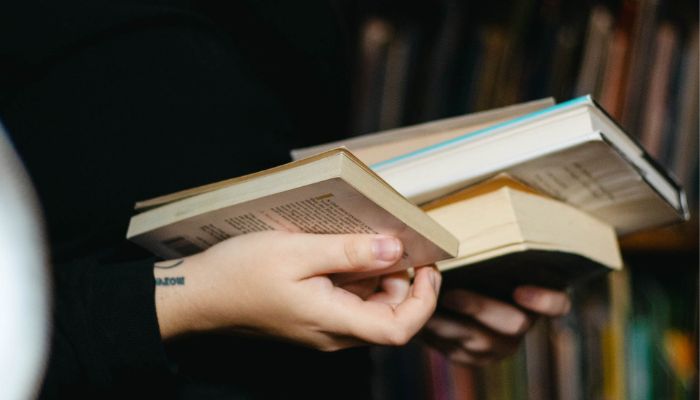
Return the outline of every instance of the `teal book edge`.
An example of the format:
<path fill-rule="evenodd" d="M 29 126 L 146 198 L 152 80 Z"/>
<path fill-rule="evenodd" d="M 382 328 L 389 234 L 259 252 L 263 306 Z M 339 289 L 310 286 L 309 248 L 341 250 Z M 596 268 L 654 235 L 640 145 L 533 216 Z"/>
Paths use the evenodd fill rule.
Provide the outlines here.
<path fill-rule="evenodd" d="M 467 133 L 451 139 L 447 140 L 382 161 L 370 165 L 371 169 L 378 170 L 384 167 L 394 164 L 400 161 L 416 157 L 420 155 L 435 151 L 472 138 L 485 135 L 491 132 L 507 127 L 519 124 L 555 112 L 583 104 L 594 104 L 590 95 L 586 95 L 566 101 L 561 103 L 538 111 L 503 122 L 472 132 Z"/>

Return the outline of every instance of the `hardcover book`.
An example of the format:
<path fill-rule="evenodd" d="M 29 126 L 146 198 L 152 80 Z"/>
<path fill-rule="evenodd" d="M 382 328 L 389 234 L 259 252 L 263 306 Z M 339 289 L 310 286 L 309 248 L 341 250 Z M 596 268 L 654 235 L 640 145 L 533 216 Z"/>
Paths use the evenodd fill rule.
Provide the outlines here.
<path fill-rule="evenodd" d="M 397 190 L 416 204 L 422 204 L 463 188 L 501 172 L 506 172 L 531 187 L 567 203 L 611 224 L 619 236 L 688 219 L 689 215 L 684 192 L 674 179 L 588 95 L 503 120 L 486 120 L 480 125 L 466 123 L 462 126 L 451 125 L 447 136 L 437 120 L 431 124 L 439 128 L 421 134 L 421 144 L 399 154 L 377 151 L 378 146 L 388 146 L 386 141 L 403 150 L 403 142 L 415 143 L 416 126 L 370 135 L 371 141 L 359 138 L 333 144 L 345 145 Z M 514 106 L 521 111 L 527 104 Z M 292 155 L 305 154 L 302 149 Z M 460 118 L 468 123 L 469 116 Z"/>

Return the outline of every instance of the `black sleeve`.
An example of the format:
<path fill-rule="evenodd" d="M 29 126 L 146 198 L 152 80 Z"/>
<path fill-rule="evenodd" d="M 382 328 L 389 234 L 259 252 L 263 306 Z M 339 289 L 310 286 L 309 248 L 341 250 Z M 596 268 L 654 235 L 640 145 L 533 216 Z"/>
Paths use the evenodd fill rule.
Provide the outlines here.
<path fill-rule="evenodd" d="M 43 19 L 20 18 L 0 7 L 0 23 L 10 31 L 0 39 L 0 115 L 38 190 L 48 228 L 55 271 L 55 324 L 51 359 L 43 391 L 44 397 L 74 398 L 76 393 L 102 399 L 107 392 L 120 399 L 145 390 L 157 398 L 168 398 L 173 388 L 195 399 L 217 387 L 229 397 L 229 391 L 270 394 L 262 398 L 288 398 L 318 392 L 317 399 L 346 383 L 347 377 L 369 374 L 365 350 L 347 352 L 345 357 L 259 340 L 221 336 L 192 337 L 169 345 L 166 359 L 156 324 L 152 261 L 125 242 L 124 237 L 134 201 L 263 169 L 288 161 L 290 149 L 303 138 L 329 142 L 335 129 L 336 101 L 343 98 L 323 82 L 344 82 L 316 59 L 335 48 L 330 34 L 317 33 L 316 24 L 323 19 L 310 12 L 309 24 L 278 12 L 280 21 L 296 21 L 308 33 L 300 42 L 315 39 L 319 45 L 309 50 L 287 40 L 288 34 L 270 27 L 271 19 L 243 8 L 226 13 L 234 19 L 228 31 L 181 7 L 172 13 L 172 7 L 134 7 L 143 1 L 66 0 L 61 2 L 28 0 L 17 3 L 29 14 L 42 14 Z M 4 43 L 18 52 L 7 63 Z M 368 391 L 367 385 L 357 383 L 345 392 Z M 178 363 L 174 384 L 168 359 Z M 304 17 L 309 6 L 305 1 L 295 16 Z M 312 375 L 319 381 L 309 385 Z M 157 0 L 148 3 L 177 3 Z"/>
<path fill-rule="evenodd" d="M 56 58 L 39 72 L 3 107 L 1 116 L 24 161 L 37 188 L 48 225 L 55 278 L 54 331 L 50 361 L 43 390 L 43 398 L 104 397 L 107 392 L 116 397 L 149 388 L 160 398 L 174 389 L 157 324 L 154 296 L 153 260 L 126 243 L 124 237 L 134 201 L 260 169 L 286 160 L 288 150 L 285 111 L 280 108 L 275 96 L 256 77 L 253 71 L 219 34 L 198 27 L 156 23 L 147 26 L 137 25 L 100 36 Z M 90 254 L 109 254 L 109 258 Z"/>
<path fill-rule="evenodd" d="M 58 266 L 55 274 L 54 317 L 52 349 L 42 392 L 42 398 L 68 398 L 109 395 L 113 397 L 127 394 L 138 387 L 141 395 L 145 389 L 161 395 L 172 385 L 166 384 L 171 380 L 170 367 L 161 341 L 154 301 L 153 260 L 116 264 L 104 264 L 94 257 Z"/>

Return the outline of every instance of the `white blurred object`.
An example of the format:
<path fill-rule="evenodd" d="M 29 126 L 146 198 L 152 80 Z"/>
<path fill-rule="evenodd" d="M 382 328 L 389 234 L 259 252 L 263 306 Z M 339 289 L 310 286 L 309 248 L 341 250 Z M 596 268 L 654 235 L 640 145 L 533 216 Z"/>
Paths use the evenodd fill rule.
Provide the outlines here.
<path fill-rule="evenodd" d="M 0 391 L 2 398 L 11 400 L 36 398 L 47 362 L 50 339 L 49 308 L 50 286 L 43 232 L 38 203 L 31 182 L 1 125 L 0 126 Z"/>

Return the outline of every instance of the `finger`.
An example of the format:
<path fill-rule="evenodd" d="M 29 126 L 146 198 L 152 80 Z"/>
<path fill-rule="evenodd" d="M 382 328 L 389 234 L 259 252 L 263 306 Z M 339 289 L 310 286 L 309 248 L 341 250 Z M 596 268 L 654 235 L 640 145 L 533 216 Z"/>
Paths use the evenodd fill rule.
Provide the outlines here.
<path fill-rule="evenodd" d="M 380 277 L 376 276 L 361 280 L 347 283 L 338 286 L 356 295 L 364 300 L 368 298 L 375 293 L 380 284 Z"/>
<path fill-rule="evenodd" d="M 303 234 L 293 234 L 290 241 L 284 241 L 285 248 L 302 259 L 305 268 L 299 272 L 301 278 L 319 275 L 326 275 L 334 273 L 370 271 L 387 268 L 397 263 L 403 253 L 403 246 L 400 240 L 391 236 L 358 234 L 338 235 Z"/>
<path fill-rule="evenodd" d="M 473 366 L 482 367 L 501 359 L 495 355 L 480 353 L 473 353 L 465 350 L 459 346 L 453 343 L 437 340 L 427 337 L 423 337 L 426 343 L 444 355 L 448 359 L 453 362 L 468 366 Z"/>
<path fill-rule="evenodd" d="M 477 354 L 490 354 L 498 358 L 507 356 L 513 353 L 517 350 L 520 337 L 507 336 L 499 334 L 488 329 L 475 322 L 471 321 L 456 320 L 445 316 L 436 315 L 429 320 L 424 329 L 429 336 L 432 337 L 434 342 L 441 341 L 452 343 L 465 351 Z"/>
<path fill-rule="evenodd" d="M 394 309 L 394 318 L 393 323 L 402 333 L 398 335 L 398 340 L 392 340 L 387 344 L 394 344 L 403 345 L 415 335 L 425 324 L 435 311 L 442 277 L 436 268 L 430 266 L 417 268 L 416 267 L 413 285 L 410 288 L 409 295 L 399 304 Z"/>
<path fill-rule="evenodd" d="M 490 364 L 501 359 L 503 357 L 500 357 L 488 354 L 477 354 L 471 353 L 460 348 L 456 347 L 449 350 L 449 351 L 446 355 L 449 360 L 456 363 L 468 366 L 473 366 L 482 367 Z"/>
<path fill-rule="evenodd" d="M 332 308 L 325 311 L 332 330 L 339 333 L 344 333 L 370 343 L 389 345 L 402 345 L 408 342 L 423 326 L 435 310 L 441 277 L 438 271 L 431 267 L 424 267 L 416 270 L 416 275 L 407 297 L 398 306 L 376 301 L 364 301 L 337 287 L 333 298 L 326 303 Z"/>
<path fill-rule="evenodd" d="M 533 286 L 520 286 L 514 290 L 513 297 L 517 303 L 527 309 L 548 316 L 561 316 L 567 314 L 571 307 L 571 303 L 568 295 L 564 292 Z"/>
<path fill-rule="evenodd" d="M 526 313 L 516 307 L 500 301 L 470 291 L 457 289 L 446 293 L 442 301 L 442 305 L 451 310 L 463 315 L 469 316 L 492 330 L 505 335 L 518 335 L 526 331 L 530 324 L 530 319 Z"/>
<path fill-rule="evenodd" d="M 396 305 L 402 302 L 409 295 L 410 287 L 410 278 L 408 272 L 404 270 L 383 276 L 380 279 L 380 291 L 368 297 L 368 300 L 387 303 Z"/>

